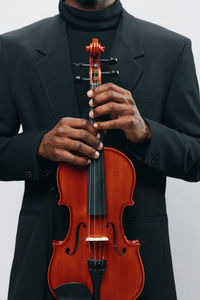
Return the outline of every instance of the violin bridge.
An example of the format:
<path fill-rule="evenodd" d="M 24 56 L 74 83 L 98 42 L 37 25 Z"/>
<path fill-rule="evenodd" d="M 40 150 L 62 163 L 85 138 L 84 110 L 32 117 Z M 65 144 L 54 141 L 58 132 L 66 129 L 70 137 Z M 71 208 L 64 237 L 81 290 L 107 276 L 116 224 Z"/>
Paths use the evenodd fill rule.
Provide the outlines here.
<path fill-rule="evenodd" d="M 102 237 L 88 237 L 86 238 L 86 242 L 103 242 L 101 241 L 105 242 L 109 241 L 108 237 L 104 236 L 100 236 Z"/>

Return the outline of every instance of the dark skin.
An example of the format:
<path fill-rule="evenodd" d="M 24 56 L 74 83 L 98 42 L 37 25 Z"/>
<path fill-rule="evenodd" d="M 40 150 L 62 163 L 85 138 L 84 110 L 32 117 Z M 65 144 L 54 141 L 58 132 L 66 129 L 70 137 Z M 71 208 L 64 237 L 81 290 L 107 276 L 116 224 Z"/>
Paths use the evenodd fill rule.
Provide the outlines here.
<path fill-rule="evenodd" d="M 95 11 L 104 9 L 111 5 L 116 1 L 114 0 L 65 0 L 67 4 L 68 4 L 76 8 L 88 11 Z"/>
<path fill-rule="evenodd" d="M 63 161 L 73 165 L 86 166 L 91 163 L 91 159 L 97 159 L 99 156 L 99 151 L 103 149 L 103 144 L 100 138 L 99 130 L 103 130 L 105 135 L 108 130 L 117 129 L 122 130 L 127 139 L 134 143 L 141 143 L 147 140 L 151 139 L 151 131 L 141 116 L 130 91 L 127 90 L 112 83 L 105 83 L 88 91 L 87 94 L 90 107 L 94 110 L 90 113 L 90 117 L 95 119 L 100 116 L 106 115 L 110 115 L 110 120 L 105 122 L 96 122 L 93 126 L 88 120 L 79 118 L 62 118 L 53 129 L 45 134 L 40 144 L 38 151 L 38 155 L 53 161 Z M 103 9 L 115 2 L 112 0 L 66 0 L 67 3 L 79 9 L 91 10 L 91 6 L 93 10 Z M 89 7 L 85 4 L 90 2 Z"/>
<path fill-rule="evenodd" d="M 111 120 L 104 122 L 98 122 L 93 125 L 86 119 L 72 118 L 62 118 L 52 130 L 45 134 L 41 142 L 38 152 L 38 154 L 50 160 L 57 161 L 64 161 L 76 165 L 82 166 L 87 165 L 91 162 L 91 158 L 97 159 L 99 156 L 99 152 L 103 147 L 98 131 L 101 130 L 108 131 L 106 130 L 118 129 L 122 130 L 129 141 L 136 143 L 140 143 L 151 138 L 151 131 L 144 121 L 139 112 L 130 91 L 129 91 L 111 83 L 105 83 L 87 92 L 90 107 L 91 106 L 93 109 L 93 115 L 89 114 L 93 118 L 104 115 L 109 115 Z"/>

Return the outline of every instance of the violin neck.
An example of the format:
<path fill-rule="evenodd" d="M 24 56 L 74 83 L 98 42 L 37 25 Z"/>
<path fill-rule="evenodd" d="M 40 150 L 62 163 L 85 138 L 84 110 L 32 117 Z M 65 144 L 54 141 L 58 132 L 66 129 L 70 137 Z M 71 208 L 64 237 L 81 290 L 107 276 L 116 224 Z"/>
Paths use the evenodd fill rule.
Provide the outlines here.
<path fill-rule="evenodd" d="M 88 168 L 88 195 L 87 193 L 88 198 L 87 209 L 88 216 L 106 216 L 106 200 L 105 189 L 104 154 L 103 149 L 100 154 L 98 159 L 92 159 L 91 163 Z M 100 85 L 101 85 L 101 72 L 100 55 L 104 50 L 105 47 L 103 47 L 99 44 L 98 39 L 93 39 L 93 43 L 86 47 L 86 51 L 90 53 L 90 57 L 89 61 L 90 69 L 89 73 L 90 75 L 90 89 L 92 89 Z M 97 121 L 96 120 L 89 118 L 90 123 L 93 124 Z M 100 132 L 102 141 L 103 137 L 102 132 Z M 90 108 L 90 111 L 94 109 Z"/>

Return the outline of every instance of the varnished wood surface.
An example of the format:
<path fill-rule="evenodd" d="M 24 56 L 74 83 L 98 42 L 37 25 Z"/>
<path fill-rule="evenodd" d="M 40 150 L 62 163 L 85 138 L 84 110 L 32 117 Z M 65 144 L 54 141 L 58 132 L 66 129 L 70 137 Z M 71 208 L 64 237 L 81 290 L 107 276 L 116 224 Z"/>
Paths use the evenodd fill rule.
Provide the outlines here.
<path fill-rule="evenodd" d="M 132 196 L 135 184 L 136 177 L 134 167 L 128 158 L 122 153 L 115 149 L 108 148 L 104 148 L 105 171 L 106 193 L 107 213 L 106 217 L 104 217 L 89 218 L 87 214 L 87 168 L 72 167 L 66 164 L 62 163 L 59 167 L 57 175 L 58 186 L 60 194 L 60 198 L 59 205 L 66 205 L 70 211 L 70 225 L 68 233 L 64 241 L 53 241 L 53 255 L 49 266 L 48 279 L 50 288 L 53 294 L 53 289 L 65 283 L 78 282 L 87 285 L 92 295 L 93 294 L 91 277 L 88 271 L 88 259 L 98 259 L 100 254 L 104 253 L 104 258 L 107 262 L 106 271 L 102 279 L 100 295 L 101 300 L 132 300 L 137 299 L 142 290 L 144 283 L 144 271 L 139 251 L 140 244 L 138 240 L 132 241 L 127 240 L 123 233 L 122 216 L 124 208 L 128 205 L 133 205 Z M 94 243 L 90 244 L 91 255 L 89 255 L 89 245 L 86 239 L 89 236 L 106 236 L 110 241 Z M 82 224 L 80 227 L 78 248 L 76 253 L 71 256 L 66 254 L 65 249 L 69 248 L 71 252 L 74 251 L 77 227 L 81 223 L 85 223 L 86 229 Z M 126 253 L 121 256 L 116 252 L 113 246 L 113 230 L 111 225 L 107 228 L 108 223 L 114 224 L 116 230 L 117 246 L 120 253 L 122 253 L 122 249 L 126 247 Z"/>

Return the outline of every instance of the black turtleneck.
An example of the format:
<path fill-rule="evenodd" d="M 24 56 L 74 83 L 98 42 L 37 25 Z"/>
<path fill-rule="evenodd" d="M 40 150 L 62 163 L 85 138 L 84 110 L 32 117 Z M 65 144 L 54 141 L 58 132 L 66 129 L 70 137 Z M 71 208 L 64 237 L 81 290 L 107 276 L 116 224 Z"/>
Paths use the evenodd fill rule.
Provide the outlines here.
<path fill-rule="evenodd" d="M 60 0 L 59 7 L 60 15 L 66 22 L 67 33 L 69 42 L 70 54 L 71 58 L 71 62 L 76 62 L 89 63 L 89 55 L 85 49 L 86 45 L 89 45 L 94 37 L 99 39 L 99 42 L 106 48 L 104 53 L 102 53 L 101 58 L 108 58 L 111 49 L 117 26 L 118 26 L 122 10 L 122 5 L 120 0 L 116 0 L 115 3 L 103 10 L 95 11 L 86 11 L 75 8 L 67 4 L 64 0 Z M 88 80 L 81 83 L 74 82 L 77 99 L 79 104 L 80 114 L 82 118 L 88 118 L 89 108 L 88 101 L 89 99 L 86 94 L 90 87 Z M 72 65 L 72 70 L 74 78 L 78 75 L 85 77 L 89 77 L 89 68 L 77 68 Z M 102 82 L 102 83 L 110 81 L 110 77 L 104 76 Z M 106 70 L 106 66 L 102 65 L 102 70 Z"/>
<path fill-rule="evenodd" d="M 117 26 L 119 20 L 119 16 L 122 10 L 122 6 L 121 1 L 117 0 L 111 5 L 105 9 L 96 11 L 86 11 L 72 7 L 66 3 L 66 0 L 60 0 L 59 7 L 60 13 L 63 18 L 72 26 L 82 31 L 99 31 L 107 29 L 114 28 Z"/>

